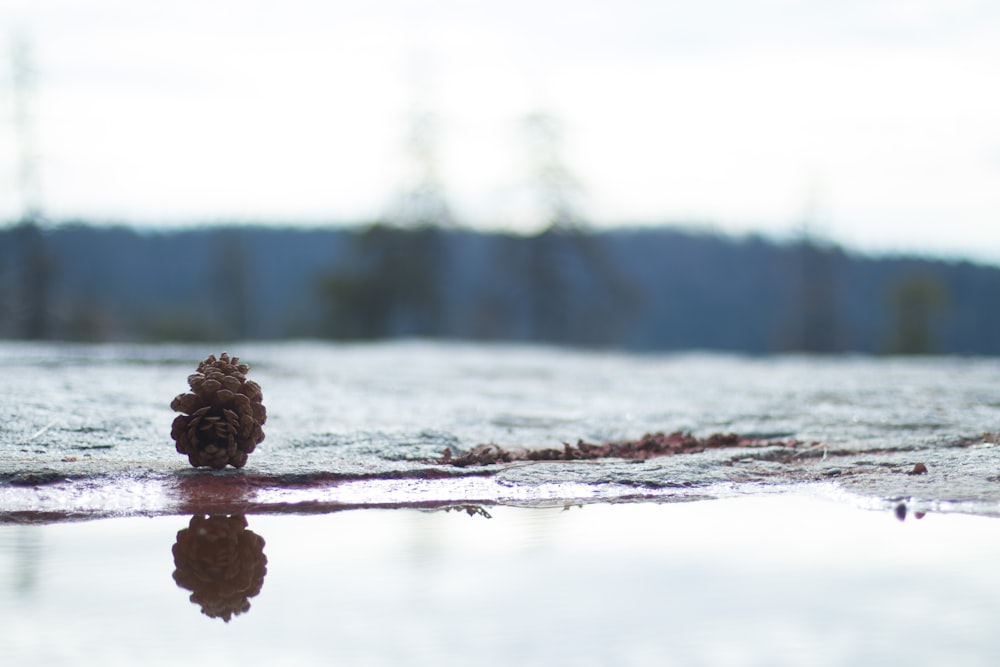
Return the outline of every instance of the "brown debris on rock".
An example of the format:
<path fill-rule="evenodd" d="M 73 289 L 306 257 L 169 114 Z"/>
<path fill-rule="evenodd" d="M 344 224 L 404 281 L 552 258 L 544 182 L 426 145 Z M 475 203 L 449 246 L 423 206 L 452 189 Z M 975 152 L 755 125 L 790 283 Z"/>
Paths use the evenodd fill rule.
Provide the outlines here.
<path fill-rule="evenodd" d="M 564 448 L 522 449 L 506 449 L 494 444 L 481 444 L 457 456 L 448 449 L 439 463 L 461 467 L 525 461 L 566 461 L 617 458 L 632 460 L 641 460 L 678 454 L 696 453 L 711 449 L 767 446 L 778 445 L 795 446 L 798 442 L 778 442 L 733 434 L 713 434 L 704 438 L 695 437 L 689 433 L 677 431 L 670 434 L 659 433 L 647 434 L 637 440 L 622 441 L 593 444 L 580 441 L 574 446 L 564 442 Z"/>
<path fill-rule="evenodd" d="M 198 364 L 197 372 L 187 377 L 191 392 L 178 395 L 170 405 L 174 411 L 184 413 L 175 418 L 170 436 L 176 441 L 176 452 L 187 455 L 192 467 L 208 466 L 219 470 L 229 465 L 243 468 L 249 455 L 264 438 L 262 426 L 266 421 L 266 410 L 262 403 L 262 393 L 259 384 L 246 378 L 249 366 L 223 352 L 218 360 L 213 354 Z"/>
<path fill-rule="evenodd" d="M 213 618 L 221 618 L 228 623 L 235 616 L 250 610 L 249 598 L 256 596 L 261 590 L 266 572 L 267 559 L 263 551 L 265 543 L 263 538 L 247 529 L 248 523 L 244 515 L 222 516 L 196 516 L 191 517 L 188 528 L 179 531 L 172 549 L 175 566 L 173 577 L 178 586 L 191 591 L 190 600 L 200 606 L 204 614 Z"/>

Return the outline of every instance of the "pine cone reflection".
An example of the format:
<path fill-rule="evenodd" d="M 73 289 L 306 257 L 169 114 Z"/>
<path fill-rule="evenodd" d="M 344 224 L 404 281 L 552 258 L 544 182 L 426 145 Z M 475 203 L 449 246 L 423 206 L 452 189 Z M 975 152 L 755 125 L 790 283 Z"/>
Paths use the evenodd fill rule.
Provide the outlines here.
<path fill-rule="evenodd" d="M 197 372 L 187 377 L 191 392 L 177 395 L 170 405 L 174 411 L 184 413 L 176 417 L 172 426 L 171 437 L 175 440 L 177 453 L 186 454 L 192 466 L 208 466 L 219 469 L 229 465 L 239 468 L 244 466 L 248 456 L 264 438 L 262 426 L 266 421 L 266 410 L 262 403 L 262 392 L 258 384 L 246 378 L 249 367 L 223 352 L 218 360 L 213 354 L 198 364 Z"/>
<path fill-rule="evenodd" d="M 224 516 L 195 516 L 191 518 L 188 528 L 180 530 L 172 550 L 176 569 L 172 575 L 178 586 L 191 591 L 190 601 L 200 605 L 203 613 L 212 618 L 221 618 L 228 623 L 233 615 L 238 615 L 251 609 L 249 599 L 261 591 L 266 570 L 267 559 L 263 551 L 264 539 L 247 528 L 247 521 L 244 515 Z"/>

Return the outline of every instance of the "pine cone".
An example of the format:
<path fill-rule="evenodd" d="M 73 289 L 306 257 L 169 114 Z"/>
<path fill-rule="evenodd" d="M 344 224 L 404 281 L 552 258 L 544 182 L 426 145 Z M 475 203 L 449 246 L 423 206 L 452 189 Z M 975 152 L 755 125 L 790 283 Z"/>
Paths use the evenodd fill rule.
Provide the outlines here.
<path fill-rule="evenodd" d="M 200 605 L 204 614 L 213 618 L 221 618 L 228 623 L 233 615 L 238 615 L 250 610 L 249 598 L 257 595 L 261 590 L 266 572 L 267 559 L 263 551 L 265 542 L 262 537 L 247 529 L 247 521 L 244 515 L 224 516 L 196 516 L 191 517 L 188 528 L 180 530 L 172 550 L 175 566 L 173 577 L 178 586 L 191 591 L 190 601 Z"/>
<path fill-rule="evenodd" d="M 218 360 L 213 354 L 198 364 L 197 372 L 187 378 L 192 392 L 178 395 L 171 403 L 172 410 L 183 413 L 173 421 L 171 436 L 176 442 L 176 452 L 187 455 L 192 466 L 208 466 L 220 470 L 229 464 L 239 469 L 244 466 L 249 455 L 264 438 L 262 427 L 266 420 L 266 410 L 262 403 L 262 393 L 259 384 L 245 378 L 250 367 L 224 352 Z"/>

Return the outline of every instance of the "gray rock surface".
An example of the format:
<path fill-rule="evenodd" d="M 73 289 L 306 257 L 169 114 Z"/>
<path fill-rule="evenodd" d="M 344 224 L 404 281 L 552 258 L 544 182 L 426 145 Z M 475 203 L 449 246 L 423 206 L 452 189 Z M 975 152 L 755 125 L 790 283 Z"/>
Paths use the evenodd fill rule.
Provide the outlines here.
<path fill-rule="evenodd" d="M 752 357 L 700 354 L 638 355 L 541 347 L 418 342 L 341 345 L 305 342 L 204 345 L 79 345 L 0 342 L 0 520 L 27 520 L 205 511 L 322 511 L 343 506 L 485 503 L 544 503 L 633 499 L 675 499 L 764 491 L 808 484 L 858 503 L 903 504 L 914 511 L 960 511 L 1000 515 L 1000 394 L 1000 360 L 975 358 Z M 265 438 L 244 469 L 219 472 L 191 468 L 170 440 L 171 398 L 187 389 L 186 378 L 205 356 L 226 350 L 251 366 L 250 377 L 262 386 L 269 415 Z M 727 431 L 783 442 L 770 447 L 718 450 L 639 461 L 526 462 L 463 468 L 440 464 L 445 449 L 458 453 L 485 442 L 509 448 L 561 447 L 565 443 L 634 439 L 648 432 L 681 430 L 700 436 Z M 925 463 L 927 474 L 909 474 L 917 463 Z"/>

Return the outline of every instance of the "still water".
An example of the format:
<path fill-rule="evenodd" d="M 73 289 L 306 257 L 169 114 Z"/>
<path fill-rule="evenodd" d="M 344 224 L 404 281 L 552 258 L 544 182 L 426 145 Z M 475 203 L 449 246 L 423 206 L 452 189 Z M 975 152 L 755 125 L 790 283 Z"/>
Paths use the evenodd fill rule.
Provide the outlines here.
<path fill-rule="evenodd" d="M 3 665 L 569 665 L 995 665 L 1000 659 L 1000 524 L 995 517 L 932 513 L 902 520 L 892 511 L 865 510 L 802 491 L 685 502 L 528 507 L 492 506 L 430 511 L 413 509 L 354 510 L 318 515 L 260 515 L 212 518 L 167 515 L 0 527 L 0 643 Z"/>

